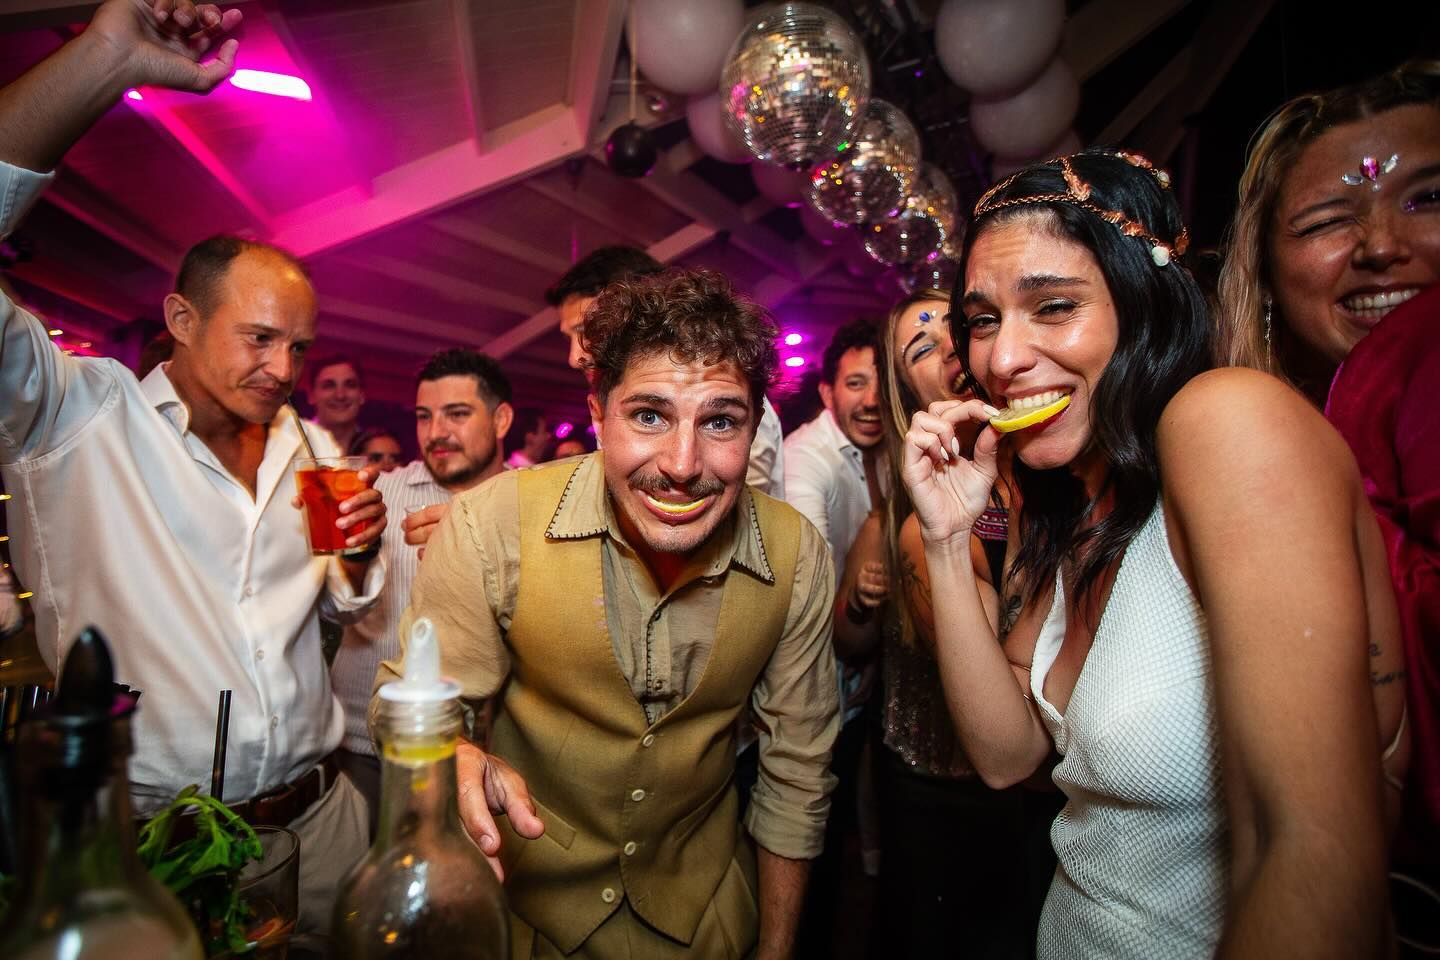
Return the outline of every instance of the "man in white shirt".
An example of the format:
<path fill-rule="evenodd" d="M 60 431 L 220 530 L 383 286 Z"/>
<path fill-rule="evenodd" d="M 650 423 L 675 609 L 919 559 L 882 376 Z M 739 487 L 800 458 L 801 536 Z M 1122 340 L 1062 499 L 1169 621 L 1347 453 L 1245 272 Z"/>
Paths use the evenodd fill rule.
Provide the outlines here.
<path fill-rule="evenodd" d="M 816 418 L 797 428 L 784 440 L 787 500 L 819 529 L 830 545 L 838 589 L 848 553 L 872 507 L 878 507 L 882 493 L 884 426 L 879 407 L 876 361 L 878 343 L 876 325 L 861 318 L 837 330 L 825 352 L 819 389 L 824 408 Z M 860 760 L 865 740 L 865 724 L 858 721 L 869 686 L 863 665 L 843 663 L 840 673 L 843 726 L 832 757 L 832 770 L 839 780 L 827 829 L 826 852 L 814 865 L 801 934 L 801 952 L 821 955 L 828 952 L 838 898 L 839 857 L 846 831 L 853 828 Z M 854 618 L 869 618 L 870 610 L 847 610 L 835 616 L 851 618 L 850 628 L 875 629 L 874 623 L 854 623 Z"/>
<path fill-rule="evenodd" d="M 232 237 L 217 237 L 197 245 L 187 255 L 163 311 L 175 344 L 174 357 L 140 382 L 115 360 L 67 357 L 50 342 L 44 323 L 0 295 L 0 472 L 20 508 L 7 514 L 16 572 L 32 590 L 40 654 L 54 670 L 77 632 L 93 623 L 110 638 L 117 680 L 143 691 L 130 770 L 138 815 L 153 812 L 188 784 L 209 782 L 217 699 L 222 690 L 233 690 L 223 797 L 255 821 L 287 824 L 301 836 L 301 928 L 327 927 L 336 885 L 366 848 L 364 801 L 331 759 L 344 725 L 321 654 L 317 610 L 337 620 L 364 613 L 383 585 L 384 564 L 370 559 L 387 520 L 379 492 L 366 489 L 340 505 L 348 547 L 365 548 L 370 556 L 312 556 L 295 500 L 294 460 L 303 448 L 296 417 L 284 407 L 315 334 L 316 294 L 299 263 L 281 250 Z M 85 30 L 0 93 L 0 234 L 9 232 L 50 179 L 64 152 L 128 89 L 146 85 L 206 92 L 233 68 L 236 41 L 224 38 L 242 15 L 181 0 L 108 0 Z M 328 434 L 313 429 L 309 440 L 321 456 L 339 454 Z M 218 53 L 210 63 L 195 62 L 207 49 Z"/>
<path fill-rule="evenodd" d="M 438 351 L 419 372 L 416 403 L 416 435 L 422 459 L 380 477 L 375 483 L 389 509 L 418 523 L 426 522 L 425 512 L 438 516 L 453 495 L 476 486 L 502 471 L 502 441 L 512 425 L 511 385 L 497 362 L 485 355 L 463 347 Z M 379 764 L 367 727 L 367 711 L 380 661 L 399 658 L 398 628 L 420 563 L 417 547 L 406 544 L 402 527 L 395 524 L 382 535 L 381 556 L 386 566 L 386 583 L 378 602 L 363 618 L 346 628 L 331 668 L 332 683 L 345 710 L 345 733 L 340 754 L 341 766 L 369 800 L 372 831 L 378 818 Z"/>
<path fill-rule="evenodd" d="M 581 339 L 585 314 L 605 287 L 620 279 L 650 275 L 662 272 L 665 266 L 638 247 L 609 246 L 597 249 L 574 264 L 569 271 L 546 292 L 546 299 L 559 313 L 559 329 L 570 341 L 569 366 L 588 374 L 592 364 Z M 751 447 L 746 483 L 777 499 L 785 499 L 785 473 L 781 423 L 770 401 L 765 397 L 762 406 L 762 414 Z M 601 417 L 598 404 L 592 392 L 589 400 L 592 422 L 599 424 Z"/>

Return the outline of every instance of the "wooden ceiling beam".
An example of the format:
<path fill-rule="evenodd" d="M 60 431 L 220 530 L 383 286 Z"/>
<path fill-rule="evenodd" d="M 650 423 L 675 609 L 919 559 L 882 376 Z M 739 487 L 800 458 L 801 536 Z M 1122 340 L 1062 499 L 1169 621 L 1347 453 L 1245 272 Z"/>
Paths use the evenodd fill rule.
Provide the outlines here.
<path fill-rule="evenodd" d="M 172 111 L 150 98 L 134 111 L 193 158 L 201 169 L 248 213 L 264 235 L 269 235 L 272 213 L 209 147 L 201 136 Z"/>
<path fill-rule="evenodd" d="M 333 258 L 336 262 L 425 289 L 456 304 L 478 304 L 525 316 L 529 315 L 541 308 L 542 304 L 533 299 L 490 287 L 417 263 L 386 254 L 367 252 L 363 254 L 344 254 Z"/>
<path fill-rule="evenodd" d="M 142 258 L 172 275 L 179 267 L 184 251 L 150 230 L 146 223 L 118 206 L 111 198 L 69 167 L 62 164 L 55 179 L 42 196 L 42 200 L 51 204 L 121 247 Z"/>
<path fill-rule="evenodd" d="M 670 165 L 668 150 L 650 175 L 637 181 L 638 185 L 672 208 L 704 226 L 728 233 L 730 243 L 776 272 L 792 278 L 808 276 L 818 258 L 817 245 L 807 239 L 792 243 L 761 223 L 746 220 L 744 209 L 730 200 L 696 174 L 684 169 L 677 170 Z"/>
<path fill-rule="evenodd" d="M 1082 82 L 1097 73 L 1186 6 L 1188 0 L 1092 0 L 1067 19 L 1062 38 L 1060 56 L 1073 70 Z"/>
<path fill-rule="evenodd" d="M 360 303 L 337 297 L 322 294 L 319 299 L 320 312 L 367 323 L 414 337 L 418 334 L 454 339 L 455 345 L 477 347 L 490 337 L 488 333 L 476 325 L 450 322 L 431 316 L 421 316 L 370 304 Z"/>
<path fill-rule="evenodd" d="M 451 12 L 454 23 L 455 39 L 458 60 L 460 65 L 460 82 L 473 139 L 478 150 L 484 151 L 486 129 L 480 93 L 475 44 L 475 33 L 472 12 L 472 0 L 451 0 Z"/>
<path fill-rule="evenodd" d="M 552 182 L 532 178 L 524 181 L 523 187 L 556 203 L 602 226 L 634 245 L 644 245 L 644 239 L 636 228 L 624 222 L 622 214 L 596 200 L 593 196 L 578 189 L 566 189 Z"/>
<path fill-rule="evenodd" d="M 1185 121 L 1203 108 L 1274 4 L 1274 0 L 1217 0 L 1207 13 L 1190 46 L 1193 51 L 1186 76 L 1171 95 L 1161 99 L 1156 109 L 1142 122 L 1132 139 L 1133 146 L 1158 163 L 1165 163 L 1183 138 Z"/>
<path fill-rule="evenodd" d="M 519 239 L 489 228 L 456 212 L 432 216 L 423 223 L 426 227 L 477 247 L 493 252 L 556 276 L 562 275 L 571 265 L 569 259 L 546 252 Z"/>
<path fill-rule="evenodd" d="M 349 188 L 276 216 L 272 240 L 303 257 L 338 246 L 374 232 L 454 204 L 478 194 L 514 182 L 585 152 L 594 123 L 606 99 L 623 28 L 625 5 L 624 0 L 577 0 L 567 100 L 485 133 L 484 144 L 472 137 L 375 177 L 372 189 Z"/>
<path fill-rule="evenodd" d="M 1182 49 L 1106 126 L 1095 139 L 1095 143 L 1109 145 L 1124 145 L 1128 137 L 1143 120 L 1153 112 L 1184 83 L 1189 75 L 1194 56 L 1193 44 Z"/>
<path fill-rule="evenodd" d="M 628 4 L 626 0 L 578 0 L 575 13 L 568 102 L 572 107 L 583 148 L 591 139 L 591 132 L 602 115 L 609 96 L 611 80 L 615 72 Z"/>
<path fill-rule="evenodd" d="M 13 265 L 6 270 L 19 279 L 96 313 L 113 319 L 122 325 L 128 325 L 145 311 L 134 302 L 126 302 L 112 290 L 103 289 L 96 285 L 91 277 L 52 258 L 43 258 Z"/>

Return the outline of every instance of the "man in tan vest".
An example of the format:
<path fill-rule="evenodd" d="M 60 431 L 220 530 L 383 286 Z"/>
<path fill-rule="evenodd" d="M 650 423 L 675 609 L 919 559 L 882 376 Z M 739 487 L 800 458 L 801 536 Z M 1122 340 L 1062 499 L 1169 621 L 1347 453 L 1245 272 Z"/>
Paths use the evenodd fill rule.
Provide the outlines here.
<path fill-rule="evenodd" d="M 594 363 L 604 449 L 583 459 L 506 473 L 456 498 L 428 546 L 400 634 L 420 615 L 436 623 L 446 671 L 473 697 L 500 697 L 489 753 L 465 744 L 459 757 L 460 803 L 466 826 L 506 880 L 516 957 L 711 958 L 790 956 L 810 860 L 820 852 L 832 783 L 827 760 L 839 725 L 835 665 L 830 643 L 833 574 L 826 541 L 796 511 L 744 484 L 749 449 L 776 360 L 774 322 L 713 272 L 682 271 L 620 282 L 605 290 L 584 322 L 585 346 Z M 735 719 L 749 705 L 761 726 L 759 777 L 742 826 L 733 782 Z M 393 679 L 403 666 L 386 662 L 377 681 Z"/>

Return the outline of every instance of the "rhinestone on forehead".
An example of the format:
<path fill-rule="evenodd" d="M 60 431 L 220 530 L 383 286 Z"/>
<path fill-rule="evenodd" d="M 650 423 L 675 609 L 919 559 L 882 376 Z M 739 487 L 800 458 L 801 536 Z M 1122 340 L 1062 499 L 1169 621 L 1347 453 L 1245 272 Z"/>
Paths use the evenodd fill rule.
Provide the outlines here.
<path fill-rule="evenodd" d="M 1399 158 L 1397 154 L 1393 154 L 1382 163 L 1374 156 L 1363 156 L 1359 164 L 1360 173 L 1343 173 L 1340 178 L 1346 185 L 1359 186 L 1369 181 L 1372 185 L 1372 191 L 1378 192 L 1381 188 L 1379 181 L 1380 177 L 1393 171 L 1398 165 Z"/>
<path fill-rule="evenodd" d="M 935 318 L 934 314 L 927 310 L 920 312 L 913 325 L 918 328 L 928 324 Z"/>

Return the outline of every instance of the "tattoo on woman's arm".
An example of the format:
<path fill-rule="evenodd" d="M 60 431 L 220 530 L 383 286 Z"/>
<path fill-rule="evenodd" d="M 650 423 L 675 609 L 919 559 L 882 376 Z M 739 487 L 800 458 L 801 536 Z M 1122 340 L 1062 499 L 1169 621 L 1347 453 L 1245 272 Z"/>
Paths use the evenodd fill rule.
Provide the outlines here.
<path fill-rule="evenodd" d="M 1005 597 L 1000 616 L 998 638 L 1002 641 L 1007 637 L 1018 619 L 1022 604 L 1021 598 L 1017 593 Z"/>

